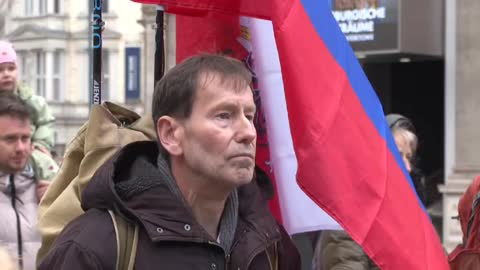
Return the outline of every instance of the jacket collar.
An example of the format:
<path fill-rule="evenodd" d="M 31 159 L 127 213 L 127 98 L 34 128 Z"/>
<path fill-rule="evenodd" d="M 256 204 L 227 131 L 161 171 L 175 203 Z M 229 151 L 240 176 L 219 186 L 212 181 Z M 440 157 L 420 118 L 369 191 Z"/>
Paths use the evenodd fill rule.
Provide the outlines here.
<path fill-rule="evenodd" d="M 156 143 L 144 141 L 130 144 L 126 146 L 105 163 L 95 174 L 83 193 L 82 207 L 85 211 L 91 208 L 112 209 L 130 219 L 139 221 L 145 229 L 152 241 L 172 240 L 202 242 L 214 241 L 196 221 L 189 208 L 170 191 L 164 180 L 160 171 L 156 166 L 159 151 Z M 256 183 L 253 181 L 246 185 L 238 188 L 239 208 L 239 220 L 265 244 L 281 237 L 275 220 L 271 214 Z"/>

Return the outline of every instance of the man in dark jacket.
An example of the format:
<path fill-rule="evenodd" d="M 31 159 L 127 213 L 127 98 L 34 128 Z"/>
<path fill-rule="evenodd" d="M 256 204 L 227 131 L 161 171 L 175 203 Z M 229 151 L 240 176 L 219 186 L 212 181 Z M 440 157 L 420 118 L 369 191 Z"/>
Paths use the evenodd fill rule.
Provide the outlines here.
<path fill-rule="evenodd" d="M 139 239 L 135 262 L 135 269 L 236 269 L 268 270 L 273 269 L 300 269 L 299 255 L 290 238 L 270 213 L 261 191 L 253 179 L 255 164 L 256 132 L 253 123 L 255 106 L 250 86 L 251 74 L 240 62 L 223 56 L 203 55 L 190 58 L 170 70 L 156 87 L 153 99 L 152 113 L 158 137 L 158 142 L 140 142 L 129 144 L 99 169 L 83 193 L 81 206 L 87 212 L 67 226 L 41 264 L 38 269 L 116 269 L 117 250 L 114 227 L 106 210 L 113 210 L 119 215 L 140 225 Z"/>

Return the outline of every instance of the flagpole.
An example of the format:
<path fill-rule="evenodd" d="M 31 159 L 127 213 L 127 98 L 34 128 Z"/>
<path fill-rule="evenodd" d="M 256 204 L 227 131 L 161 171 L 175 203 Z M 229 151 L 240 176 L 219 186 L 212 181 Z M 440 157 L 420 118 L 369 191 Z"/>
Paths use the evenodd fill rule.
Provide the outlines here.
<path fill-rule="evenodd" d="M 90 76 L 90 106 L 94 105 L 101 104 L 101 98 L 102 66 L 102 32 L 104 24 L 102 20 L 102 14 L 103 0 L 89 0 L 89 11 L 92 11 L 89 42 L 90 68 L 89 66 L 91 78 Z"/>
<path fill-rule="evenodd" d="M 163 77 L 165 70 L 165 48 L 164 31 L 165 33 L 164 24 L 164 10 L 163 6 L 158 5 L 156 9 L 156 23 L 155 46 L 155 52 L 154 75 L 154 88 L 157 82 Z"/>
<path fill-rule="evenodd" d="M 93 94 L 92 88 L 91 87 L 93 83 L 93 63 L 92 59 L 93 53 L 93 44 L 92 35 L 93 33 L 92 24 L 94 0 L 88 0 L 87 18 L 88 38 L 87 36 L 88 44 L 88 88 L 87 86 L 88 92 L 88 99 L 89 109 L 91 109 L 92 103 L 91 98 Z"/>

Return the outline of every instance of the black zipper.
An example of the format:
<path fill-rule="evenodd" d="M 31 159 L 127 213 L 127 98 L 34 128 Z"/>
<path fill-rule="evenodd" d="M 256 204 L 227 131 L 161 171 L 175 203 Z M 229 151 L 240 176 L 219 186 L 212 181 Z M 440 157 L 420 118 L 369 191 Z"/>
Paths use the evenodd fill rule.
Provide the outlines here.
<path fill-rule="evenodd" d="M 228 270 L 229 269 L 230 259 L 231 255 L 230 254 L 226 254 L 225 259 L 225 270 Z"/>
<path fill-rule="evenodd" d="M 14 180 L 14 176 L 12 173 L 9 178 L 10 182 L 11 194 L 11 200 L 12 206 L 16 216 L 17 232 L 17 247 L 19 270 L 23 270 L 23 245 L 21 227 L 20 218 L 16 205 L 16 190 Z"/>
<path fill-rule="evenodd" d="M 228 267 L 230 261 L 230 257 L 231 257 L 230 253 L 227 254 L 224 248 L 216 242 L 208 240 L 207 243 L 212 246 L 218 247 L 219 248 L 224 252 L 225 256 L 225 268 L 223 269 L 227 270 L 229 269 L 229 265 Z M 233 248 L 233 245 L 232 246 Z"/>

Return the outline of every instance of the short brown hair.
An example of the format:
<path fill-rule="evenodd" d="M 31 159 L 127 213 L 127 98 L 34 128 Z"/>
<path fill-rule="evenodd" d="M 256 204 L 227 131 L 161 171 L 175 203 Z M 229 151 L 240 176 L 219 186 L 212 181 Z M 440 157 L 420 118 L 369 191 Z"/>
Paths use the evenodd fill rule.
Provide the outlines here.
<path fill-rule="evenodd" d="M 0 117 L 5 115 L 9 116 L 23 120 L 31 118 L 32 114 L 31 108 L 21 98 L 14 94 L 9 92 L 0 92 Z"/>
<path fill-rule="evenodd" d="M 166 115 L 183 119 L 188 118 L 192 111 L 193 104 L 197 91 L 200 87 L 201 79 L 208 75 L 219 76 L 222 83 L 228 83 L 232 85 L 235 90 L 245 89 L 245 87 L 250 85 L 252 81 L 252 75 L 242 62 L 232 58 L 220 55 L 206 54 L 201 54 L 187 59 L 174 67 L 169 71 L 165 75 L 157 84 L 153 95 L 152 106 L 152 115 L 155 127 L 159 118 Z"/>

